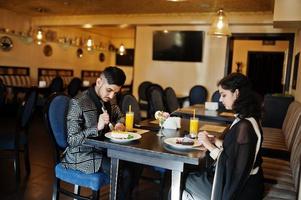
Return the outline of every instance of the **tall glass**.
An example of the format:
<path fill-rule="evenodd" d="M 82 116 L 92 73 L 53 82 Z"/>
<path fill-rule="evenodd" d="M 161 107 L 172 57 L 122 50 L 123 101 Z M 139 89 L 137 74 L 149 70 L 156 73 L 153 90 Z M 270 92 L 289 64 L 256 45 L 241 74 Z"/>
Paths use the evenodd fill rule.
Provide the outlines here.
<path fill-rule="evenodd" d="M 163 131 L 163 125 L 166 119 L 165 117 L 159 117 L 158 119 L 160 128 L 159 133 L 158 131 L 157 136 L 164 136 Z"/>
<path fill-rule="evenodd" d="M 126 131 L 133 131 L 134 117 L 134 112 L 127 112 L 126 115 L 125 126 L 126 124 Z"/>
<path fill-rule="evenodd" d="M 191 137 L 193 138 L 197 137 L 198 129 L 198 127 L 199 123 L 198 118 L 190 118 L 190 122 L 189 131 Z"/>

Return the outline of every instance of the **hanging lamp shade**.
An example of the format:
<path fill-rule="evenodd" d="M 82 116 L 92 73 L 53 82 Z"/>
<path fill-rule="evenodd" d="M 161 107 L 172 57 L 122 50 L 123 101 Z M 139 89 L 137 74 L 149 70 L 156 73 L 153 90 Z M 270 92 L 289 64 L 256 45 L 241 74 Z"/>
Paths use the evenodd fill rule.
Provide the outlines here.
<path fill-rule="evenodd" d="M 219 37 L 226 36 L 231 36 L 231 32 L 230 32 L 228 20 L 223 10 L 221 9 L 220 8 L 217 12 L 217 13 L 213 18 L 211 26 L 208 33 L 210 35 Z"/>

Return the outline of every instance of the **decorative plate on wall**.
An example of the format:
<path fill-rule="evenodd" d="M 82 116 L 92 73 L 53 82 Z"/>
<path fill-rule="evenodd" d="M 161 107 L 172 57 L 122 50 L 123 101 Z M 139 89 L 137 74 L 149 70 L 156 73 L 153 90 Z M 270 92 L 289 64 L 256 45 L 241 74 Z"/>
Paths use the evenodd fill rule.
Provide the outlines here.
<path fill-rule="evenodd" d="M 105 60 L 105 54 L 104 53 L 100 53 L 99 56 L 99 60 L 100 62 L 104 62 Z"/>
<path fill-rule="evenodd" d="M 4 51 L 8 51 L 12 49 L 13 47 L 13 43 L 11 38 L 6 36 L 4 36 L 0 38 L 0 48 Z"/>
<path fill-rule="evenodd" d="M 45 45 L 43 49 L 43 51 L 44 55 L 48 57 L 52 55 L 53 51 L 51 46 L 49 45 Z"/>
<path fill-rule="evenodd" d="M 83 56 L 83 50 L 80 48 L 78 48 L 76 54 L 78 58 L 82 58 Z"/>

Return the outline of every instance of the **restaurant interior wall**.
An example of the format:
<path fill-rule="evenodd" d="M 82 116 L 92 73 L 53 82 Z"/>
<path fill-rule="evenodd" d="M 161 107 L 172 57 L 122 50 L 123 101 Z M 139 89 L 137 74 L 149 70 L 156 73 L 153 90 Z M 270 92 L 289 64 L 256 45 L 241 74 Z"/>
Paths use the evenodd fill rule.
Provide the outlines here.
<path fill-rule="evenodd" d="M 134 94 L 137 98 L 137 89 L 140 83 L 146 80 L 157 83 L 165 87 L 169 86 L 173 87 L 177 94 L 183 96 L 188 95 L 190 89 L 193 85 L 200 84 L 205 86 L 209 92 L 209 96 L 217 89 L 216 84 L 219 79 L 223 77 L 225 72 L 226 54 L 227 38 L 218 38 L 205 35 L 203 51 L 203 62 L 197 62 L 193 63 L 181 62 L 156 61 L 152 60 L 152 35 L 153 31 L 162 30 L 202 30 L 207 33 L 209 26 L 207 25 L 193 25 L 189 26 L 138 26 L 136 33 L 135 65 L 134 72 L 135 76 L 134 81 Z M 284 33 L 295 32 L 295 29 L 274 28 L 272 22 L 269 17 L 265 20 L 264 17 L 257 13 L 259 21 L 255 16 L 250 20 L 244 23 L 235 24 L 229 27 L 233 33 Z"/>
<path fill-rule="evenodd" d="M 225 55 L 227 38 L 220 38 L 210 37 L 207 35 L 204 36 L 203 51 L 203 62 L 182 62 L 160 61 L 152 60 L 152 41 L 153 31 L 166 30 L 202 30 L 206 31 L 210 26 L 138 26 L 136 33 L 135 66 L 134 90 L 134 94 L 137 98 L 137 89 L 140 83 L 146 80 L 159 84 L 165 88 L 169 86 L 175 89 L 176 95 L 187 96 L 191 87 L 197 84 L 205 85 L 206 87 L 211 93 L 216 90 L 216 84 L 218 79 L 223 76 L 225 63 Z"/>
<path fill-rule="evenodd" d="M 288 52 L 289 45 L 289 41 L 275 41 L 275 45 L 263 45 L 263 41 L 261 40 L 235 40 L 234 43 L 233 61 L 232 64 L 232 72 L 236 72 L 237 66 L 236 62 L 241 62 L 242 64 L 242 73 L 246 75 L 247 69 L 247 61 L 248 51 L 273 52 Z M 286 68 L 285 66 L 284 69 Z"/>
<path fill-rule="evenodd" d="M 58 37 L 64 37 L 73 38 L 77 37 L 88 38 L 90 35 L 94 40 L 96 45 L 104 44 L 105 48 L 97 51 L 87 51 L 85 47 L 82 48 L 84 53 L 82 58 L 77 57 L 76 52 L 79 47 L 73 45 L 69 45 L 56 42 L 46 42 L 41 45 L 37 45 L 36 43 L 27 43 L 21 40 L 21 38 L 16 34 L 12 34 L 10 30 L 14 30 L 17 32 L 25 32 L 29 30 L 30 24 L 30 19 L 24 16 L 8 11 L 1 9 L 0 17 L 1 27 L 9 28 L 8 33 L 0 33 L 0 37 L 5 36 L 9 36 L 13 41 L 13 47 L 9 52 L 0 51 L 0 65 L 6 66 L 26 66 L 31 68 L 31 77 L 33 85 L 37 84 L 37 68 L 41 67 L 50 68 L 74 69 L 74 76 L 80 77 L 81 70 L 103 70 L 106 66 L 115 65 L 115 53 L 117 52 L 107 50 L 110 42 L 117 47 L 122 43 L 126 45 L 126 47 L 133 48 L 134 46 L 134 31 L 127 31 L 123 30 L 111 35 L 111 31 L 103 31 L 102 34 L 94 34 L 87 31 L 74 28 L 68 28 L 64 27 L 62 28 L 48 27 L 43 30 L 50 30 L 55 32 Z M 52 55 L 48 57 L 43 54 L 43 47 L 47 44 L 52 47 Z M 123 68 L 127 75 L 127 83 L 132 81 L 132 68 L 127 68 Z M 99 56 L 100 51 L 105 54 L 105 60 L 100 63 Z"/>
<path fill-rule="evenodd" d="M 132 31 L 127 31 L 122 35 L 113 35 L 113 38 L 111 38 L 111 41 L 113 45 L 117 48 L 122 44 L 124 44 L 125 48 L 128 49 L 134 49 L 135 47 L 135 41 L 134 39 L 135 35 L 135 31 L 133 28 Z M 117 65 L 125 72 L 126 76 L 126 80 L 125 85 L 130 85 L 132 82 L 133 78 L 133 74 L 134 66 L 127 66 Z M 116 53 L 111 53 L 110 59 L 110 63 L 112 63 L 112 65 L 116 65 Z"/>

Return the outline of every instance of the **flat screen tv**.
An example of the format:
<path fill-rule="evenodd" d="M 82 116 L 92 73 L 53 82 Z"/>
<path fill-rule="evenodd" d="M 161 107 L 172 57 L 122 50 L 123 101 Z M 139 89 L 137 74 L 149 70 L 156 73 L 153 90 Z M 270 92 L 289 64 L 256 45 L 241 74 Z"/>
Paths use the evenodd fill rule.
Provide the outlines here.
<path fill-rule="evenodd" d="M 160 31 L 153 31 L 153 60 L 168 61 L 172 61 L 195 62 L 202 62 L 203 46 L 203 39 L 204 31 L 170 31 L 166 32 Z"/>

